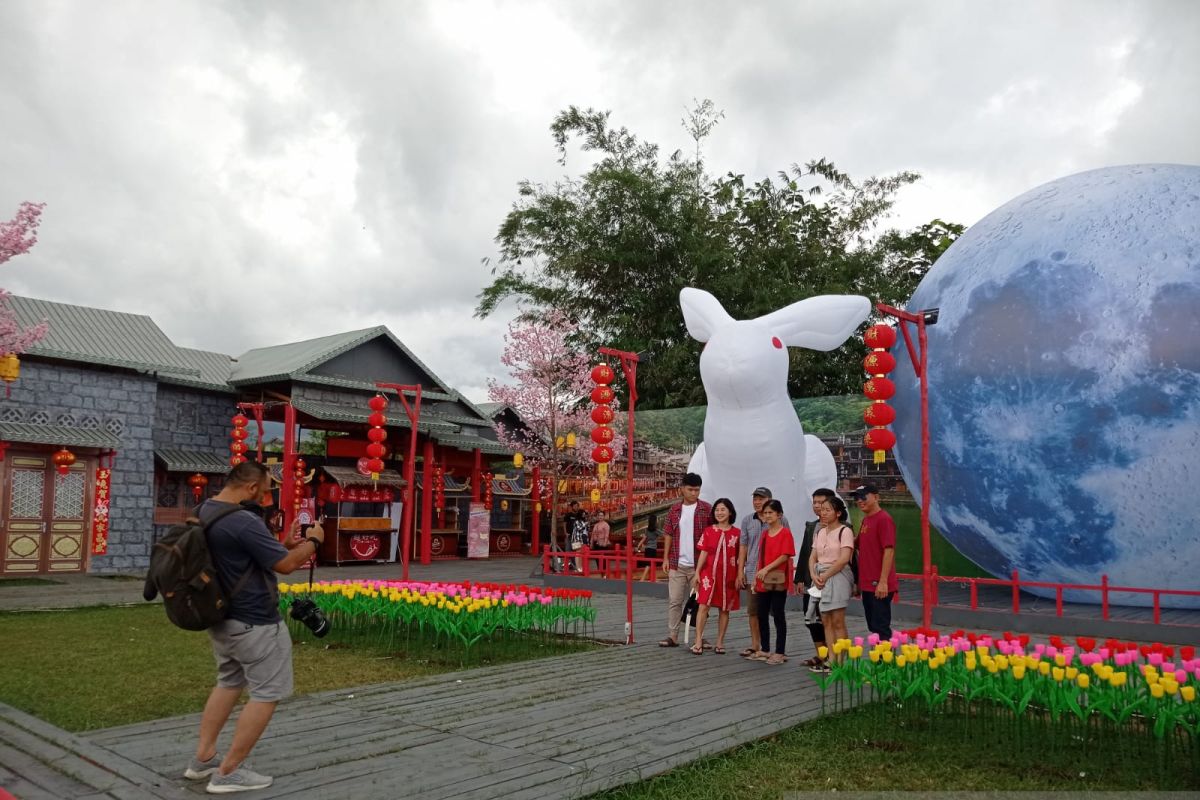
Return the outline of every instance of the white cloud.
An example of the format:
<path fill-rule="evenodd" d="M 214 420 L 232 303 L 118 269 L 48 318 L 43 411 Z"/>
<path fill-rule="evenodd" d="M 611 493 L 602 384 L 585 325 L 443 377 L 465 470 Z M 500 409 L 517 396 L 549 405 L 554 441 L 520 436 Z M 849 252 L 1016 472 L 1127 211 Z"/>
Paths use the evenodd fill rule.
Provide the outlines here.
<path fill-rule="evenodd" d="M 1200 4 L 1091 2 L 975 4 L 846 2 L 729 4 L 714 2 L 442 2 L 375 4 L 307 2 L 110 2 L 11 0 L 0 5 L 0 103 L 7 142 L 0 152 L 0 217 L 26 199 L 47 201 L 40 244 L 7 266 L 0 285 L 31 296 L 151 314 L 181 344 L 234 352 L 291 338 L 386 323 L 446 378 L 479 400 L 488 375 L 498 375 L 504 316 L 480 322 L 470 317 L 476 296 L 491 278 L 479 259 L 495 254 L 493 238 L 521 179 L 551 180 L 561 175 L 547 130 L 553 115 L 569 103 L 612 109 L 614 120 L 671 151 L 692 146 L 678 122 L 693 98 L 711 97 L 728 114 L 704 148 L 710 168 L 760 177 L 822 155 L 857 177 L 916 168 L 926 179 L 903 192 L 893 222 L 912 226 L 936 216 L 969 224 L 1027 188 L 1077 170 L 1132 161 L 1199 161 L 1200 56 L 1194 47 Z"/>

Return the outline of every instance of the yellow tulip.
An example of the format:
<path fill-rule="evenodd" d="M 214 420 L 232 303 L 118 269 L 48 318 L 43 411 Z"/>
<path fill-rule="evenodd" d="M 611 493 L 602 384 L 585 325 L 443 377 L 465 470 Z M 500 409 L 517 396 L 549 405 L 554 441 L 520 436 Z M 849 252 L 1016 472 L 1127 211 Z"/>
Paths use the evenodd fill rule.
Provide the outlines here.
<path fill-rule="evenodd" d="M 873 650 L 868 654 L 869 660 L 873 663 L 879 663 L 881 658 L 881 654 L 878 650 Z"/>
<path fill-rule="evenodd" d="M 1060 653 L 1055 655 L 1054 660 L 1055 664 L 1060 667 L 1064 667 L 1066 663 L 1065 656 Z"/>
<path fill-rule="evenodd" d="M 817 653 L 819 658 L 823 660 L 827 658 L 829 654 L 829 648 L 823 645 L 817 648 Z"/>
<path fill-rule="evenodd" d="M 1001 655 L 1001 656 L 996 657 L 995 661 L 997 666 L 999 670 L 1007 670 L 1009 666 L 1009 661 L 1005 656 Z"/>
<path fill-rule="evenodd" d="M 1187 702 L 1194 702 L 1196 695 L 1196 688 L 1190 685 L 1188 686 L 1181 687 L 1180 692 L 1182 699 Z"/>
<path fill-rule="evenodd" d="M 1115 687 L 1124 686 L 1127 681 L 1128 673 L 1124 672 L 1116 672 L 1114 671 L 1110 678 L 1110 684 Z"/>
<path fill-rule="evenodd" d="M 884 650 L 881 657 L 884 663 L 892 663 L 895 657 L 891 650 Z"/>
<path fill-rule="evenodd" d="M 896 665 L 899 667 L 904 667 L 907 662 L 907 658 L 903 655 L 901 655 L 896 658 Z"/>
<path fill-rule="evenodd" d="M 1013 677 L 1017 680 L 1021 680 L 1025 677 L 1026 667 L 1022 664 L 1017 664 L 1012 669 L 1012 673 Z"/>
<path fill-rule="evenodd" d="M 1040 674 L 1044 676 L 1049 674 L 1051 668 L 1049 662 L 1039 662 L 1038 666 L 1038 670 Z"/>
<path fill-rule="evenodd" d="M 996 661 L 992 661 L 987 664 L 987 669 L 990 674 L 997 674 L 998 670 L 997 664 L 994 662 Z"/>
<path fill-rule="evenodd" d="M 939 660 L 935 659 L 930 659 L 928 662 L 929 669 L 933 670 L 937 670 L 939 668 L 940 664 Z"/>
<path fill-rule="evenodd" d="M 968 671 L 975 671 L 977 666 L 976 661 L 973 659 L 968 658 L 965 663 L 965 666 Z"/>
<path fill-rule="evenodd" d="M 926 662 L 929 658 L 929 652 L 926 650 L 919 650 L 919 659 Z"/>
<path fill-rule="evenodd" d="M 1052 676 L 1055 681 L 1061 682 L 1065 675 L 1065 670 L 1060 667 L 1056 667 L 1052 669 Z"/>
<path fill-rule="evenodd" d="M 1077 681 L 1079 688 L 1085 690 L 1089 688 L 1090 682 L 1090 677 L 1087 673 L 1082 673 L 1077 676 Z"/>
<path fill-rule="evenodd" d="M 1155 698 L 1162 698 L 1164 693 L 1164 689 L 1162 685 L 1158 683 L 1150 684 L 1150 691 L 1151 695 Z"/>
<path fill-rule="evenodd" d="M 1078 674 L 1078 669 L 1073 667 L 1068 667 L 1066 670 L 1066 678 L 1069 680 L 1075 680 Z"/>
<path fill-rule="evenodd" d="M 1179 689 L 1178 683 L 1173 680 L 1168 681 L 1163 681 L 1161 685 L 1167 694 L 1172 696 L 1178 693 Z"/>
<path fill-rule="evenodd" d="M 849 647 L 849 653 L 850 657 L 856 659 L 861 658 L 863 651 L 863 647 L 859 645 Z"/>

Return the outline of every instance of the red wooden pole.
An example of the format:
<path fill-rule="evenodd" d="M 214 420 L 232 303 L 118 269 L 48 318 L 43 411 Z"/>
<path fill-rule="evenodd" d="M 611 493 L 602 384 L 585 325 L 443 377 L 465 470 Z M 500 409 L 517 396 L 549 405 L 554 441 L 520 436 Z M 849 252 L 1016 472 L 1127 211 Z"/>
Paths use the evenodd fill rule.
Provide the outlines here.
<path fill-rule="evenodd" d="M 431 548 L 433 492 L 434 448 L 432 440 L 426 440 L 424 445 L 423 460 L 422 510 L 421 519 L 421 536 L 420 541 L 421 553 L 420 560 L 423 565 L 429 565 L 431 561 Z"/>
<path fill-rule="evenodd" d="M 481 484 L 481 450 L 477 448 L 474 451 L 474 463 L 471 480 L 472 490 L 472 502 L 477 503 L 481 501 L 480 482 Z"/>
<path fill-rule="evenodd" d="M 532 468 L 531 477 L 530 505 L 531 517 L 531 541 L 530 552 L 536 554 L 540 552 L 540 514 L 537 509 L 540 502 L 540 466 L 535 464 Z"/>
<path fill-rule="evenodd" d="M 627 615 L 626 628 L 627 644 L 634 644 L 632 583 L 633 561 L 633 518 L 634 514 L 633 493 L 633 447 L 635 431 L 635 422 L 634 411 L 637 399 L 636 384 L 636 371 L 639 358 L 637 354 L 608 348 L 600 348 L 600 353 L 620 357 L 629 392 L 627 435 L 627 471 L 625 484 L 626 492 L 626 599 Z"/>
<path fill-rule="evenodd" d="M 404 494 L 404 505 L 402 510 L 401 527 L 403 579 L 408 581 L 415 516 L 414 510 L 415 498 L 415 470 L 416 448 L 420 415 L 422 388 L 419 384 L 413 385 L 405 385 L 377 382 L 376 387 L 382 389 L 391 389 L 397 392 L 398 397 L 410 422 L 411 431 L 408 456 L 405 461 L 403 477 L 405 481 Z M 411 406 L 405 392 L 415 393 L 414 402 Z"/>
<path fill-rule="evenodd" d="M 294 501 L 296 446 L 296 411 L 289 401 L 284 408 L 284 431 L 282 475 L 280 494 L 280 505 L 283 512 L 283 531 L 281 535 L 286 537 L 296 516 Z"/>

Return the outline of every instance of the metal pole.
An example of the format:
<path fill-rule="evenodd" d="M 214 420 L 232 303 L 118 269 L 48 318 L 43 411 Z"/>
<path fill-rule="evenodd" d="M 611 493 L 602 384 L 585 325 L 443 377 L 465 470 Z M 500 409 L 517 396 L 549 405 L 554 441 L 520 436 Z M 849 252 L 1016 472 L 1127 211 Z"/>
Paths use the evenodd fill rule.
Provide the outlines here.
<path fill-rule="evenodd" d="M 381 382 L 376 382 L 376 388 L 395 390 L 409 420 L 411 429 L 409 453 L 404 466 L 404 504 L 401 521 L 402 559 L 402 580 L 408 580 L 415 515 L 414 511 L 415 495 L 415 469 L 416 447 L 420 414 L 422 388 L 420 384 L 404 385 Z M 404 392 L 411 392 L 415 394 L 415 402 L 411 407 Z"/>
<path fill-rule="evenodd" d="M 923 607 L 923 628 L 931 628 L 934 589 L 932 583 L 930 532 L 929 526 L 930 486 L 929 462 L 930 440 L 928 405 L 927 338 L 924 316 L 919 314 L 917 323 L 920 366 L 920 402 L 921 424 L 922 497 L 920 521 L 923 553 L 923 574 L 924 578 Z"/>

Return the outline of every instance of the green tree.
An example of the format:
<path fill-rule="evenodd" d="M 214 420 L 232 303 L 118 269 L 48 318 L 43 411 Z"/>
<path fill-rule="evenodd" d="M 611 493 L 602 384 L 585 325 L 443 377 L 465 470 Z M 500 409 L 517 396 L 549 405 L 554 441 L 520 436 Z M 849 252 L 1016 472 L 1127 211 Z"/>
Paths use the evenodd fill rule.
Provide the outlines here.
<path fill-rule="evenodd" d="M 580 326 L 581 345 L 592 349 L 601 343 L 653 357 L 639 373 L 639 405 L 648 409 L 702 404 L 705 397 L 696 372 L 700 345 L 687 336 L 678 303 L 678 290 L 687 285 L 711 290 L 737 318 L 751 318 L 814 294 L 855 293 L 901 305 L 933 261 L 963 228 L 936 220 L 913 232 L 876 231 L 900 188 L 919 179 L 912 171 L 858 182 L 822 158 L 752 183 L 736 173 L 713 179 L 706 171 L 701 144 L 723 116 L 704 100 L 682 122 L 696 145 L 692 157 L 678 151 L 662 159 L 658 146 L 610 123 L 610 113 L 572 106 L 557 115 L 550 128 L 562 165 L 572 142 L 598 158 L 587 172 L 549 185 L 523 181 L 496 238 L 498 257 L 491 265 L 493 281 L 480 293 L 476 316 L 488 316 L 505 300 L 516 299 L 527 317 L 555 308 Z M 862 343 L 854 342 L 832 353 L 793 350 L 789 390 L 794 397 L 855 393 L 861 386 Z"/>

